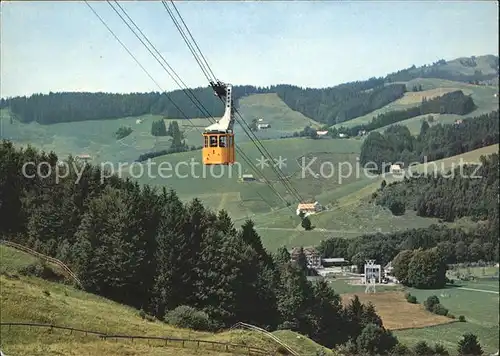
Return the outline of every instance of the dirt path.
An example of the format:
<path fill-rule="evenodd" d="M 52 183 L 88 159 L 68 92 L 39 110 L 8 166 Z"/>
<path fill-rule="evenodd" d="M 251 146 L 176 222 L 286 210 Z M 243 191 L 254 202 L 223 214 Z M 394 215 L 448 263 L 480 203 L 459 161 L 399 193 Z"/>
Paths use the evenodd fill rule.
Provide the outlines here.
<path fill-rule="evenodd" d="M 463 287 L 457 287 L 457 289 L 464 290 L 466 290 L 480 292 L 486 293 L 499 294 L 499 292 L 497 291 L 487 290 L 471 288 Z"/>

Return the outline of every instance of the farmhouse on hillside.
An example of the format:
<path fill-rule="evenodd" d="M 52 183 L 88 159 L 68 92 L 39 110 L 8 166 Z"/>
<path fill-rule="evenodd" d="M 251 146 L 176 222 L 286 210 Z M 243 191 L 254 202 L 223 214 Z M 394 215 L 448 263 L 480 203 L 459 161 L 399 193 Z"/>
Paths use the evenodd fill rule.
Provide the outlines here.
<path fill-rule="evenodd" d="M 400 165 L 396 164 L 392 165 L 391 165 L 390 169 L 390 173 L 394 174 L 395 173 L 397 174 L 402 172 L 402 169 Z"/>
<path fill-rule="evenodd" d="M 261 123 L 257 125 L 257 127 L 259 130 L 266 129 L 267 129 L 271 127 L 270 124 L 266 123 Z"/>
<path fill-rule="evenodd" d="M 241 180 L 244 182 L 248 182 L 255 181 L 255 179 L 253 175 L 251 174 L 244 174 L 241 176 Z"/>
<path fill-rule="evenodd" d="M 316 213 L 322 210 L 322 206 L 317 201 L 313 203 L 299 203 L 297 207 L 296 214 L 299 215 L 303 214 L 306 216 Z"/>
<path fill-rule="evenodd" d="M 303 247 L 304 254 L 307 260 L 307 264 L 309 268 L 316 268 L 321 267 L 321 258 L 319 252 L 313 247 L 305 247 L 304 249 Z M 300 251 L 300 247 L 294 247 L 290 253 L 291 259 L 292 261 L 296 262 Z"/>
<path fill-rule="evenodd" d="M 323 137 L 327 137 L 328 133 L 328 131 L 316 131 L 316 135 L 320 138 Z"/>
<path fill-rule="evenodd" d="M 79 154 L 81 155 L 77 155 L 76 158 L 78 160 L 84 161 L 85 162 L 91 159 L 91 156 L 88 154 Z"/>

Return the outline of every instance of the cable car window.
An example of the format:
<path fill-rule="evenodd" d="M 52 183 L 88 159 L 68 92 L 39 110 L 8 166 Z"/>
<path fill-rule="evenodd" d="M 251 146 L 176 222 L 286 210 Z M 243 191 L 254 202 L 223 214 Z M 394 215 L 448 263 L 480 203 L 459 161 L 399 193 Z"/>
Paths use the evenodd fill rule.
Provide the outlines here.
<path fill-rule="evenodd" d="M 217 147 L 217 136 L 210 136 L 210 147 Z"/>
<path fill-rule="evenodd" d="M 206 135 L 204 138 L 204 147 L 209 147 L 208 142 L 208 138 Z"/>
<path fill-rule="evenodd" d="M 220 136 L 219 141 L 219 147 L 226 147 L 226 136 Z"/>

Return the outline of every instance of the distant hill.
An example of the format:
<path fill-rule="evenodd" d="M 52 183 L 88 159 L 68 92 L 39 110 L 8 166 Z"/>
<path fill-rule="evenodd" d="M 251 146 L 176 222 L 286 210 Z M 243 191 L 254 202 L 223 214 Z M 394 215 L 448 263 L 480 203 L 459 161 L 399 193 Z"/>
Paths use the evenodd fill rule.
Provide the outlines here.
<path fill-rule="evenodd" d="M 489 55 L 477 57 L 461 58 L 450 61 L 441 60 L 418 68 L 414 66 L 382 77 L 341 84 L 333 87 L 318 89 L 300 87 L 292 85 L 275 85 L 267 87 L 258 87 L 247 85 L 234 86 L 233 93 L 236 100 L 254 94 L 276 93 L 290 108 L 312 120 L 329 126 L 350 120 L 367 114 L 403 97 L 406 90 L 413 90 L 405 83 L 416 78 L 435 78 L 477 84 L 492 84 L 498 79 L 499 56 Z M 220 100 L 214 96 L 211 88 L 207 87 L 189 89 L 198 101 L 193 103 L 183 90 L 171 91 L 168 96 L 157 92 L 147 93 L 114 94 L 110 93 L 78 93 L 74 92 L 37 94 L 28 97 L 0 98 L 0 109 L 9 109 L 18 120 L 25 123 L 34 122 L 45 124 L 91 120 L 114 119 L 125 117 L 133 117 L 150 114 L 163 116 L 173 119 L 220 117 L 224 108 Z"/>
<path fill-rule="evenodd" d="M 385 79 L 389 82 L 406 82 L 416 78 L 436 78 L 469 83 L 474 84 L 490 84 L 494 82 L 498 83 L 499 69 L 499 57 L 492 55 L 479 56 L 463 57 L 448 61 L 442 60 L 437 61 L 429 65 L 418 67 L 413 66 L 388 75 Z"/>

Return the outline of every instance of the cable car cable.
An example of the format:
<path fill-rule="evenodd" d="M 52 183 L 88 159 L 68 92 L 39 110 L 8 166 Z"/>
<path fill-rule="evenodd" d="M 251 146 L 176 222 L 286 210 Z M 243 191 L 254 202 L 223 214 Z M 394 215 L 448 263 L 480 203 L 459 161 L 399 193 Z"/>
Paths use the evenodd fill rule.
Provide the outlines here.
<path fill-rule="evenodd" d="M 269 152 L 251 129 L 248 124 L 243 118 L 240 112 L 235 107 L 235 112 L 237 113 L 244 125 L 239 122 L 245 133 L 256 146 L 262 156 L 273 162 L 273 158 Z M 286 189 L 288 189 L 292 196 L 300 201 L 303 201 L 303 199 L 298 191 L 294 188 L 289 180 L 280 169 L 279 172 L 273 164 L 271 167 L 275 173 L 279 181 L 281 181 Z M 188 39 L 180 27 L 172 12 L 168 7 L 165 0 L 161 0 L 169 15 L 180 33 L 197 62 L 200 63 L 200 61 Z M 205 60 L 205 64 L 209 69 L 212 74 L 213 73 L 205 57 L 193 37 L 189 29 L 172 0 L 171 0 L 172 6 L 173 6 L 200 53 L 201 57 Z M 249 130 L 248 132 L 244 126 L 246 126 Z M 205 73 L 205 69 L 201 68 L 204 73 Z M 254 138 L 250 137 L 252 133 Z"/>
<path fill-rule="evenodd" d="M 289 186 L 292 194 L 299 198 L 299 202 L 304 201 L 302 197 L 298 191 L 293 187 L 287 177 L 283 173 L 280 169 L 276 170 L 274 166 L 271 166 L 277 174 L 279 181 L 280 179 L 285 187 Z M 259 142 L 262 147 L 268 154 L 271 161 L 273 160 L 269 153 L 262 143 L 256 136 L 254 132 L 250 130 L 254 136 L 256 140 L 253 140 L 252 138 L 245 129 L 240 123 L 245 132 L 250 139 L 256 146 L 263 156 L 265 157 L 260 148 L 256 143 L 256 141 Z M 199 64 L 199 61 L 191 46 L 187 42 L 186 36 L 183 34 L 179 26 L 176 25 L 181 35 L 185 40 L 188 46 L 188 47 Z M 172 0 L 170 0 L 173 6 L 184 25 L 189 33 L 191 34 L 187 26 Z M 169 11 L 164 0 L 161 0 L 164 6 L 171 17 L 174 23 L 177 24 L 176 20 L 173 17 L 171 11 Z M 201 49 L 196 45 L 201 55 L 205 60 L 207 68 L 211 68 L 202 53 Z M 243 118 L 237 109 L 235 110 L 245 124 L 249 129 L 249 126 Z M 196 43 L 192 35 L 191 37 L 195 43 Z M 326 237 L 324 233 L 321 231 L 324 237 Z"/>
<path fill-rule="evenodd" d="M 208 111 L 198 100 L 192 91 L 193 90 L 187 89 L 192 95 L 194 97 L 191 98 L 173 76 L 163 65 L 156 56 L 155 56 L 144 42 L 130 26 L 120 13 L 115 9 L 109 1 L 107 1 L 110 6 L 119 16 L 122 20 L 140 41 L 148 50 L 153 57 L 158 61 L 163 68 L 172 78 L 176 83 L 186 94 L 191 100 L 199 110 L 203 112 L 203 110 L 213 119 Z M 162 58 L 165 63 L 186 87 L 186 85 L 156 48 L 149 40 L 146 36 L 135 23 L 121 6 L 115 1 L 120 8 L 142 35 L 145 39 L 158 54 Z M 249 166 L 255 171 L 257 170 L 250 162 L 250 161 L 244 152 L 236 145 L 238 152 L 242 155 Z M 190 119 L 183 113 L 178 106 L 175 107 L 189 120 L 192 125 L 194 125 Z M 272 186 L 272 188 L 287 205 L 287 202 Z M 270 186 L 271 184 L 268 179 L 262 174 L 261 174 Z M 193 98 L 201 105 L 201 109 L 193 100 Z M 201 134 L 201 130 L 197 129 L 200 134 Z"/>
<path fill-rule="evenodd" d="M 171 98 L 168 94 L 158 83 L 144 67 L 133 54 L 128 48 L 118 37 L 114 32 L 106 23 L 102 18 L 92 7 L 87 0 L 85 0 L 85 4 L 89 7 L 94 14 L 113 36 L 141 68 L 156 85 L 163 93 L 165 93 L 167 98 L 182 115 L 196 129 L 201 133 L 201 131 L 194 124 L 189 118 Z M 257 174 L 262 176 L 267 183 L 267 184 L 275 194 L 277 194 L 286 204 L 287 202 L 275 188 L 269 182 L 265 176 L 254 167 L 244 152 L 236 145 L 236 147 L 240 152 L 241 156 L 245 159 L 250 168 L 254 170 Z"/>

